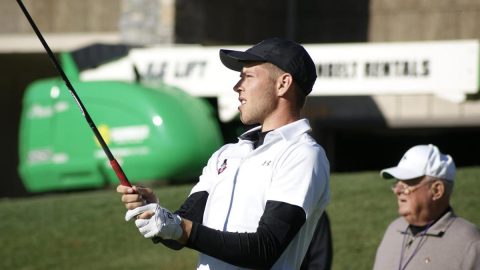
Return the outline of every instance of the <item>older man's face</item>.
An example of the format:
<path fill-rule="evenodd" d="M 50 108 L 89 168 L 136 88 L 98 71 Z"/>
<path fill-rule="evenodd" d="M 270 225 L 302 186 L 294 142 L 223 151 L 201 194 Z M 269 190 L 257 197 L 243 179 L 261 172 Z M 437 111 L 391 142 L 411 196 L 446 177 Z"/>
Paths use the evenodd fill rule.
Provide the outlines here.
<path fill-rule="evenodd" d="M 398 208 L 398 212 L 400 216 L 404 217 L 409 224 L 419 226 L 425 226 L 429 221 L 430 214 L 429 211 L 432 201 L 430 186 L 432 181 L 425 177 L 418 178 L 406 181 L 398 180 L 394 186 L 393 191 L 397 198 Z"/>

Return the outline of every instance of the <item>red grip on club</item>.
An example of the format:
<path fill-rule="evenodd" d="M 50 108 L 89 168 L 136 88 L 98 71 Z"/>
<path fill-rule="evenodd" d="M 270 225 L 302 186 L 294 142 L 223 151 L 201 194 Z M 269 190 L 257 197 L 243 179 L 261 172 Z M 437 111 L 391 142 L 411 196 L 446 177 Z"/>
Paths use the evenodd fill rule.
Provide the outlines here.
<path fill-rule="evenodd" d="M 121 184 L 121 185 L 125 186 L 132 187 L 125 174 L 120 166 L 116 160 L 117 159 L 112 159 L 114 160 L 110 160 L 110 164 L 113 169 L 115 172 Z"/>

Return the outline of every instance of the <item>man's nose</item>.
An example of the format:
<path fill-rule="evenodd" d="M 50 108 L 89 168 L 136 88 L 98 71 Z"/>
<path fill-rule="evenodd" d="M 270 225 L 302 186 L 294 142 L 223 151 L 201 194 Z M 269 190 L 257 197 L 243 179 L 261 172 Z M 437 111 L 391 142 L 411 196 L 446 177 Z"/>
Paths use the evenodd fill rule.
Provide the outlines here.
<path fill-rule="evenodd" d="M 241 84 L 242 80 L 240 80 L 234 85 L 233 90 L 238 93 L 238 92 L 242 91 Z"/>

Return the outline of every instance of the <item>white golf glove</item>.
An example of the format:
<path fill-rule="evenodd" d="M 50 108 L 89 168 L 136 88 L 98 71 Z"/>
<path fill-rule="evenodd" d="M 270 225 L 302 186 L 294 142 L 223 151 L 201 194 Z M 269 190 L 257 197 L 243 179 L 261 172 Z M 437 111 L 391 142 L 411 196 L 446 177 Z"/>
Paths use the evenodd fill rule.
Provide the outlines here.
<path fill-rule="evenodd" d="M 135 223 L 141 234 L 146 238 L 152 238 L 158 236 L 164 239 L 171 239 L 176 240 L 180 239 L 183 233 L 183 230 L 181 226 L 181 218 L 177 215 L 172 213 L 168 210 L 162 207 L 156 203 L 152 203 L 130 210 L 128 210 L 125 217 L 126 221 L 130 220 L 136 216 L 149 211 L 154 212 L 154 215 L 149 219 L 136 219 Z"/>

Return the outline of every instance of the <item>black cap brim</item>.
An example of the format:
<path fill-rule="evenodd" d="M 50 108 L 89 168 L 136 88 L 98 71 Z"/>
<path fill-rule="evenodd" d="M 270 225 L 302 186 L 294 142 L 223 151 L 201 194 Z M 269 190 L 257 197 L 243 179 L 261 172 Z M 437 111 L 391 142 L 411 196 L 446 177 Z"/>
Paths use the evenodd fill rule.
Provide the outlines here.
<path fill-rule="evenodd" d="M 266 60 L 261 57 L 252 54 L 247 52 L 237 51 L 231 50 L 221 49 L 219 55 L 220 53 L 220 58 L 222 63 L 228 68 L 235 71 L 241 71 L 245 64 L 245 63 L 250 62 L 266 62 Z"/>

